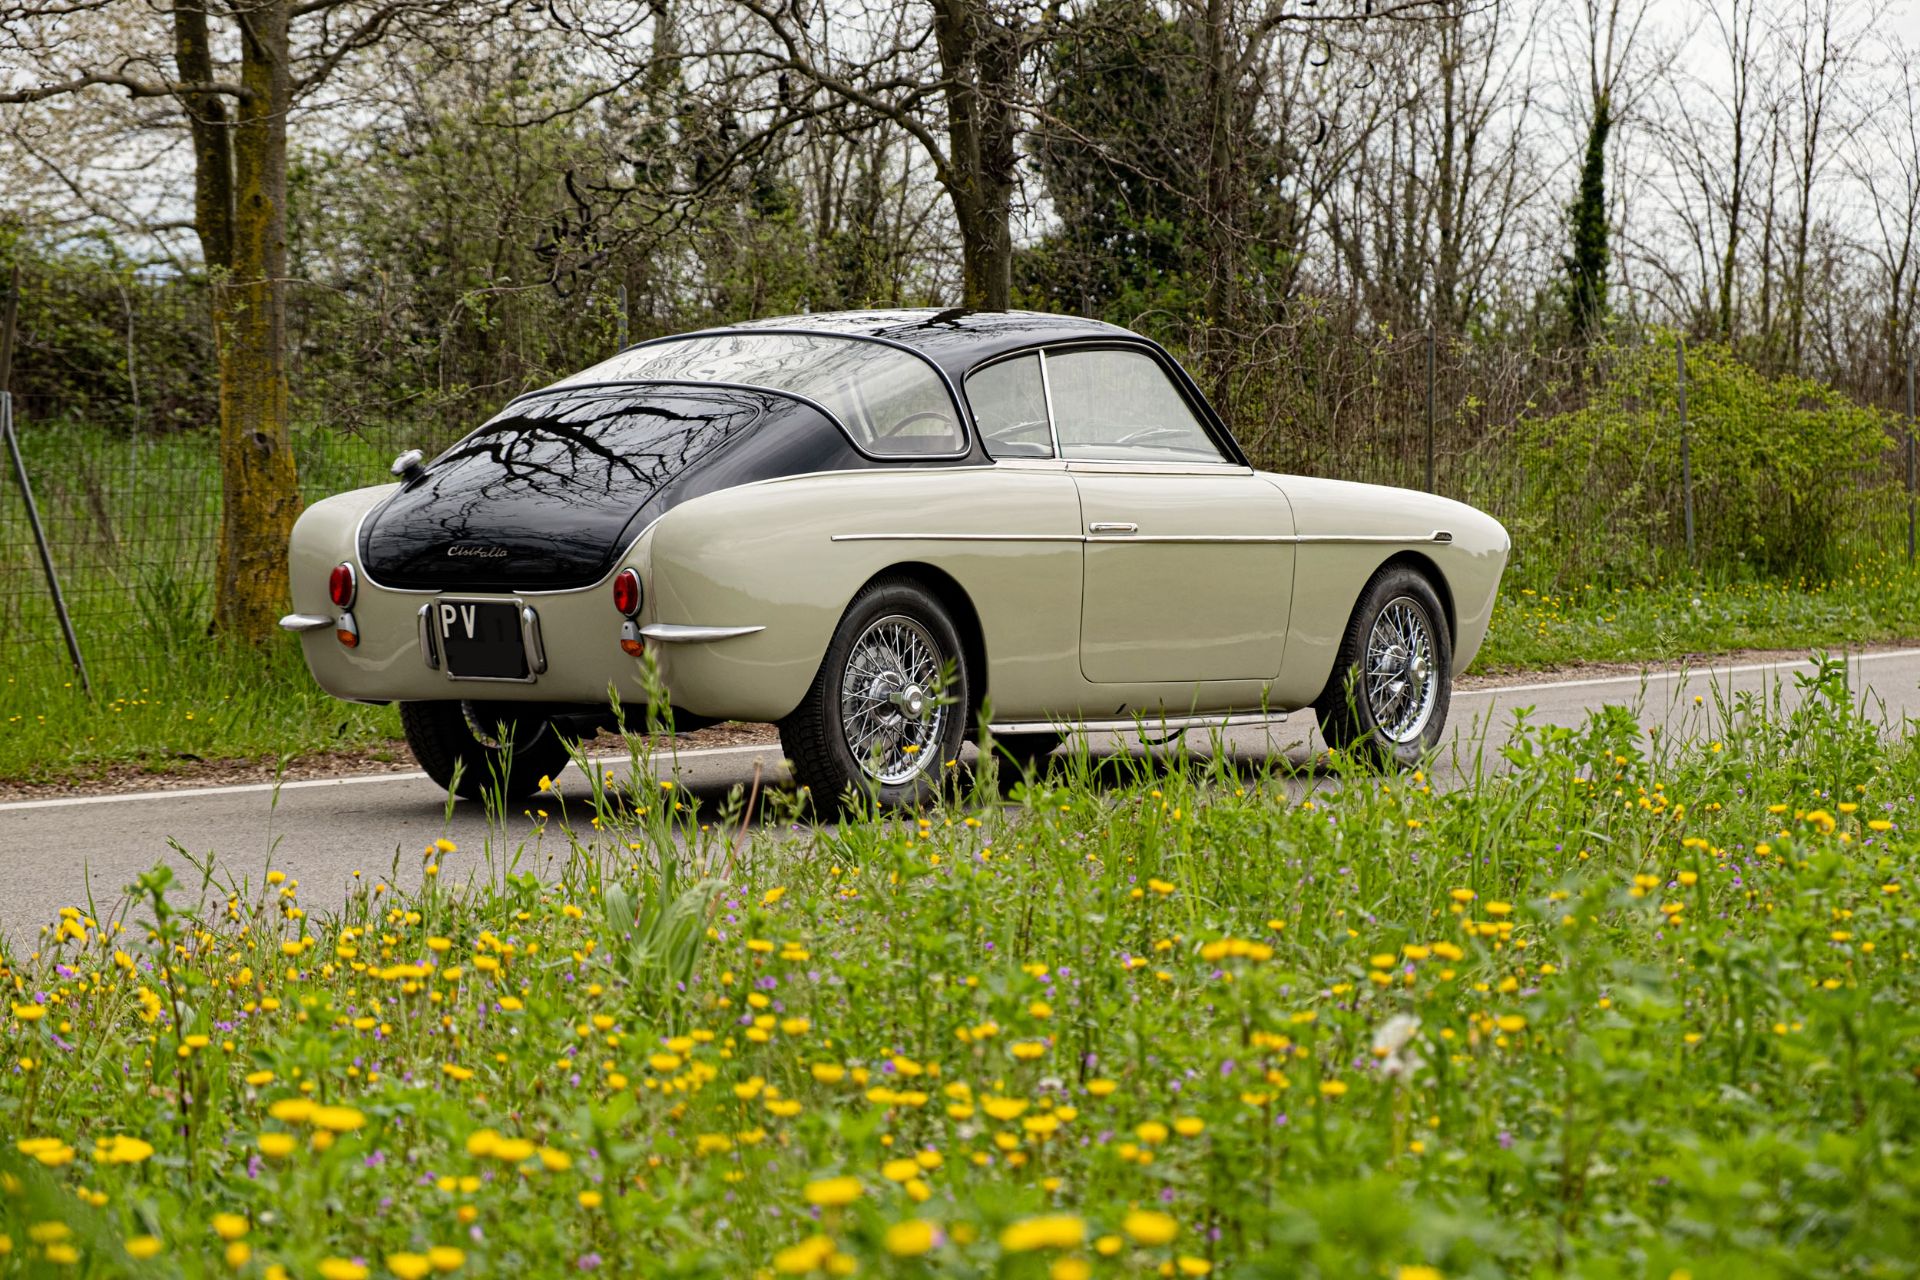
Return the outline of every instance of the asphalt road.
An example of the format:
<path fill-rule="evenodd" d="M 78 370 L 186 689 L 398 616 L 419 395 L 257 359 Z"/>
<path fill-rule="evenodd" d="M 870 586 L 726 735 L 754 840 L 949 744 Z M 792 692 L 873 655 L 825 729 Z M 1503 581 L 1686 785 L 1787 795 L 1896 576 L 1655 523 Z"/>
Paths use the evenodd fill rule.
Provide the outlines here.
<path fill-rule="evenodd" d="M 321 911 L 341 901 L 356 872 L 410 886 L 420 881 L 423 847 L 443 835 L 459 844 L 442 877 L 458 881 L 492 857 L 537 872 L 566 854 L 565 836 L 534 834 L 535 818 L 523 813 L 492 827 L 477 805 L 448 806 L 445 794 L 420 774 L 403 774 L 247 785 L 0 804 L 0 935 L 26 943 L 65 905 L 84 905 L 89 888 L 103 910 L 135 876 L 164 858 L 197 885 L 190 858 L 214 857 L 219 876 L 256 883 L 273 867 L 301 881 L 303 904 Z M 1453 740 L 1435 776 L 1442 785 L 1507 740 L 1515 710 L 1530 708 L 1533 722 L 1576 725 L 1597 705 L 1635 706 L 1640 723 L 1677 737 L 1711 732 L 1715 695 L 1780 691 L 1792 703 L 1795 675 L 1811 669 L 1804 661 L 1723 665 L 1648 675 L 1532 682 L 1455 691 L 1450 722 Z M 1920 715 L 1920 649 L 1868 653 L 1852 659 L 1852 686 L 1873 714 L 1895 728 Z M 681 753 L 672 763 L 679 785 L 711 806 L 751 779 L 756 762 L 770 782 L 781 773 L 778 747 L 736 746 Z M 1303 765 L 1322 747 L 1311 711 L 1276 724 L 1232 731 L 1221 745 L 1237 757 L 1256 759 L 1280 753 Z M 1144 751 L 1141 745 L 1098 734 L 1091 744 L 1096 754 Z M 571 769 L 559 782 L 564 793 L 578 797 L 587 780 Z M 1209 746 L 1197 731 L 1188 740 L 1199 751 Z"/>

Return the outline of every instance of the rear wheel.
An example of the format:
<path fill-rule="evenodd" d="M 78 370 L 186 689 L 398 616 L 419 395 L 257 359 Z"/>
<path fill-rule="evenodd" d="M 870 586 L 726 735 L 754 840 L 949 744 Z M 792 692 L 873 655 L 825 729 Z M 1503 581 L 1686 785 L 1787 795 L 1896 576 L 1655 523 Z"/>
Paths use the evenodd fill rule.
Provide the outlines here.
<path fill-rule="evenodd" d="M 432 780 L 463 798 L 477 801 L 488 795 L 504 793 L 504 800 L 516 801 L 538 793 L 540 780 L 564 769 L 570 757 L 570 747 L 546 717 L 516 711 L 511 704 L 466 701 L 405 702 L 400 705 L 402 727 L 413 756 Z"/>
<path fill-rule="evenodd" d="M 1356 752 L 1389 767 L 1412 767 L 1440 744 L 1450 703 L 1452 650 L 1443 610 L 1428 578 L 1406 565 L 1393 565 L 1378 573 L 1362 593 L 1341 644 L 1332 678 L 1316 707 L 1324 739 L 1336 750 Z"/>
<path fill-rule="evenodd" d="M 812 686 L 800 706 L 779 725 L 783 749 L 792 762 L 796 779 L 824 805 L 836 802 L 850 790 L 887 807 L 910 807 L 931 800 L 949 772 L 947 765 L 958 758 L 968 715 L 970 688 L 960 636 L 944 605 L 917 580 L 889 577 L 870 584 L 851 603 L 831 641 Z"/>

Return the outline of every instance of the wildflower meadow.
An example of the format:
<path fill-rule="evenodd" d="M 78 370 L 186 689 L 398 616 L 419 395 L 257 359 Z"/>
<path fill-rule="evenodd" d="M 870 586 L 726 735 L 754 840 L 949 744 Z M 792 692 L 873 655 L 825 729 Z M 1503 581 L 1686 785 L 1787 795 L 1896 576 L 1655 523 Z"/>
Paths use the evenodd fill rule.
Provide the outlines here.
<path fill-rule="evenodd" d="M 1652 1277 L 1899 1276 L 1920 1270 L 1920 1030 L 1912 870 L 1920 753 L 1861 714 L 1836 663 L 1771 700 L 1702 701 L 1688 736 L 1650 736 L 1626 708 L 1602 709 L 1581 729 L 1526 728 L 1501 752 L 1395 776 L 1334 762 L 1306 773 L 1176 751 L 1067 759 L 1010 785 L 986 771 L 939 809 L 805 826 L 786 795 L 701 813 L 640 741 L 631 775 L 543 798 L 557 878 L 524 873 L 509 850 L 428 846 L 418 892 L 363 875 L 339 912 L 306 911 L 297 882 L 153 871 L 119 905 L 77 904 L 6 952 L 0 1020 L 0 1275 L 90 1276 L 841 1276 Z"/>

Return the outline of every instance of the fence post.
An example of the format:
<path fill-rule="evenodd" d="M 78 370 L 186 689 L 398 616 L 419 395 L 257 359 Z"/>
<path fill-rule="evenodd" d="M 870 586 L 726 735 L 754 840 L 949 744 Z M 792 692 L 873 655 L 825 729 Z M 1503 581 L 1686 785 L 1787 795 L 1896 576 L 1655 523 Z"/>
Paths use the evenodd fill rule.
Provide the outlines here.
<path fill-rule="evenodd" d="M 1429 326 L 1427 333 L 1426 353 L 1425 458 L 1425 488 L 1430 493 L 1435 492 L 1435 455 L 1436 335 L 1433 327 Z"/>
<path fill-rule="evenodd" d="M 617 288 L 617 350 L 622 351 L 628 346 L 629 332 L 628 310 L 629 298 L 627 286 L 623 282 Z"/>
<path fill-rule="evenodd" d="M 10 379 L 20 285 L 20 270 L 16 263 L 0 318 L 0 429 L 10 454 L 13 470 L 19 485 L 50 593 L 72 663 L 88 696 L 92 694 L 91 683 L 70 618 L 14 428 Z"/>
<path fill-rule="evenodd" d="M 1907 558 L 1910 565 L 1914 562 L 1916 547 L 1916 506 L 1915 502 L 1916 484 L 1915 401 L 1915 355 L 1910 350 L 1907 363 L 1906 402 L 1907 435 L 1906 440 L 1906 483 L 1908 502 Z"/>
<path fill-rule="evenodd" d="M 1687 376 L 1684 337 L 1676 337 L 1677 383 L 1683 498 L 1683 513 L 1687 559 L 1690 567 L 1695 563 L 1695 524 L 1687 398 Z"/>

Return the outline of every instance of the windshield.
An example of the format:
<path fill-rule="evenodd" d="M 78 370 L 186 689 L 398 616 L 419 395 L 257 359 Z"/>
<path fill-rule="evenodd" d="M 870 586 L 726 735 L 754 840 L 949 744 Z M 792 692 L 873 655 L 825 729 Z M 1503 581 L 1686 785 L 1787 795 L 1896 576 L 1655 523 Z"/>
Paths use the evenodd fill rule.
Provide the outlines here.
<path fill-rule="evenodd" d="M 638 346 L 565 380 L 562 384 L 649 380 L 732 383 L 756 386 L 802 395 L 824 406 L 865 452 L 880 455 L 915 456 L 958 454 L 965 449 L 965 436 L 946 385 L 928 362 L 896 347 L 836 335 L 740 331 L 663 340 Z"/>

